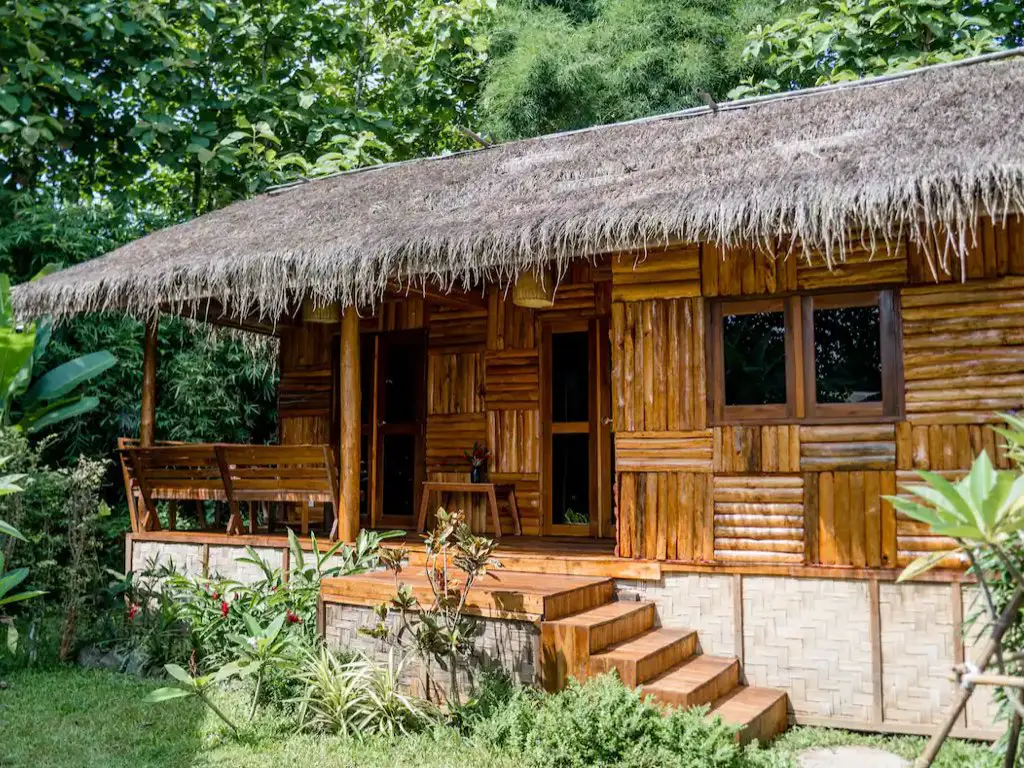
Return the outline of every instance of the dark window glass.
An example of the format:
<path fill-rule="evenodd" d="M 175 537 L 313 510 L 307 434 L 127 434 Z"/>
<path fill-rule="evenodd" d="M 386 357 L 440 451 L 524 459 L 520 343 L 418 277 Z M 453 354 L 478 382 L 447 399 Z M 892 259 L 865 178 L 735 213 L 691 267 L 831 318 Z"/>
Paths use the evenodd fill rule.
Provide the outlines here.
<path fill-rule="evenodd" d="M 412 516 L 414 512 L 415 486 L 415 459 L 416 437 L 411 435 L 385 435 L 383 439 L 383 514 L 389 516 Z"/>
<path fill-rule="evenodd" d="M 572 524 L 589 525 L 590 454 L 588 434 L 557 434 L 552 436 L 552 521 L 556 524 Z"/>
<path fill-rule="evenodd" d="M 748 405 L 785 404 L 787 399 L 786 384 L 785 318 L 783 310 L 737 315 L 727 315 L 723 316 L 725 400 L 725 405 Z"/>
<path fill-rule="evenodd" d="M 424 384 L 420 378 L 422 350 L 422 344 L 413 340 L 408 342 L 388 343 L 386 353 L 385 390 L 385 421 L 390 424 L 411 423 L 417 421 L 417 399 L 423 389 Z"/>
<path fill-rule="evenodd" d="M 552 370 L 552 417 L 554 422 L 584 422 L 589 420 L 589 350 L 588 344 L 589 334 L 585 332 L 552 334 L 551 366 Z"/>
<path fill-rule="evenodd" d="M 882 398 L 879 307 L 871 306 L 815 309 L 813 313 L 815 353 L 816 394 L 818 403 L 847 403 L 880 402 Z"/>

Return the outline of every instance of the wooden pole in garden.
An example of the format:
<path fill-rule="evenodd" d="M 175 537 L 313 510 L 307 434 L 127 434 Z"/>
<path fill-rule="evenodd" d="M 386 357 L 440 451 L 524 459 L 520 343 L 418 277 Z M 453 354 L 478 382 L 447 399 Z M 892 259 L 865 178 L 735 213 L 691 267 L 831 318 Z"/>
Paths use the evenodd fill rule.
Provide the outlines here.
<path fill-rule="evenodd" d="M 142 390 L 141 396 L 140 443 L 144 448 L 150 446 L 154 443 L 155 425 L 156 395 L 157 359 L 158 353 L 157 344 L 158 318 L 154 317 L 146 323 L 145 331 Z"/>
<path fill-rule="evenodd" d="M 349 306 L 344 309 L 341 321 L 340 352 L 340 507 L 336 512 L 338 537 L 344 541 L 354 541 L 359 532 L 359 490 L 361 414 L 361 399 L 359 319 L 355 306 Z"/>

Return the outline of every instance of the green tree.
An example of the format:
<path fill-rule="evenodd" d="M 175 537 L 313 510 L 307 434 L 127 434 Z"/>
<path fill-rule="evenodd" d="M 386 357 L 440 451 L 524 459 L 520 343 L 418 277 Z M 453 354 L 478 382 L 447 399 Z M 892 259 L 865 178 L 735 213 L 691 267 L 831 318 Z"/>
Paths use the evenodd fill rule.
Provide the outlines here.
<path fill-rule="evenodd" d="M 704 94 L 720 100 L 748 72 L 741 60 L 745 32 L 756 24 L 772 20 L 770 0 L 620 0 L 616 2 L 565 0 L 553 4 L 517 2 L 500 10 L 494 22 L 490 48 L 492 60 L 486 72 L 480 107 L 482 127 L 498 139 L 518 138 L 663 113 L 704 103 Z"/>
<path fill-rule="evenodd" d="M 809 7 L 783 16 L 771 24 L 758 26 L 751 31 L 744 57 L 748 64 L 760 68 L 763 74 L 751 77 L 731 92 L 732 98 L 828 84 L 894 72 L 1020 46 L 1024 41 L 1024 0 L 824 0 Z"/>

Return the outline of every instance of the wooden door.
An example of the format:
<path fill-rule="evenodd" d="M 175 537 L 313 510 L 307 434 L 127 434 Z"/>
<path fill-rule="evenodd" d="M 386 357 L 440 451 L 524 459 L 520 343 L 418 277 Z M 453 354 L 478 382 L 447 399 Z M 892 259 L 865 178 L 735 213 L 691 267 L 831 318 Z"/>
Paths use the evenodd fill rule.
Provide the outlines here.
<path fill-rule="evenodd" d="M 606 322 L 602 317 L 590 320 L 562 321 L 545 324 L 542 335 L 543 353 L 542 394 L 544 514 L 544 530 L 550 535 L 591 536 L 613 536 L 611 497 L 612 483 L 610 421 L 610 354 Z"/>
<path fill-rule="evenodd" d="M 366 439 L 373 444 L 373 455 L 369 463 L 369 497 L 374 505 L 371 514 L 374 527 L 413 530 L 424 475 L 425 459 L 425 336 L 422 331 L 381 333 L 376 337 L 374 380 L 366 385 L 372 388 L 373 405 L 369 412 L 373 420 L 371 434 Z"/>

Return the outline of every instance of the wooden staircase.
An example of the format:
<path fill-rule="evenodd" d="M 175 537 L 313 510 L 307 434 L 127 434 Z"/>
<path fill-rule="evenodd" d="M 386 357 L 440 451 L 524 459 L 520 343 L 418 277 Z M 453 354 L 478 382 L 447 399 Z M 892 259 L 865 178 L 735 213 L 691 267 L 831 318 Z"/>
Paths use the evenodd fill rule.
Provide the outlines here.
<path fill-rule="evenodd" d="M 571 676 L 580 679 L 615 670 L 624 683 L 669 706 L 686 707 L 710 705 L 710 715 L 740 726 L 739 738 L 743 744 L 754 739 L 766 742 L 786 729 L 788 697 L 784 691 L 743 685 L 739 659 L 701 654 L 696 631 L 682 629 L 656 628 L 656 607 L 650 602 L 609 601 L 566 616 L 541 622 L 543 681 L 549 691 L 559 691 Z"/>

